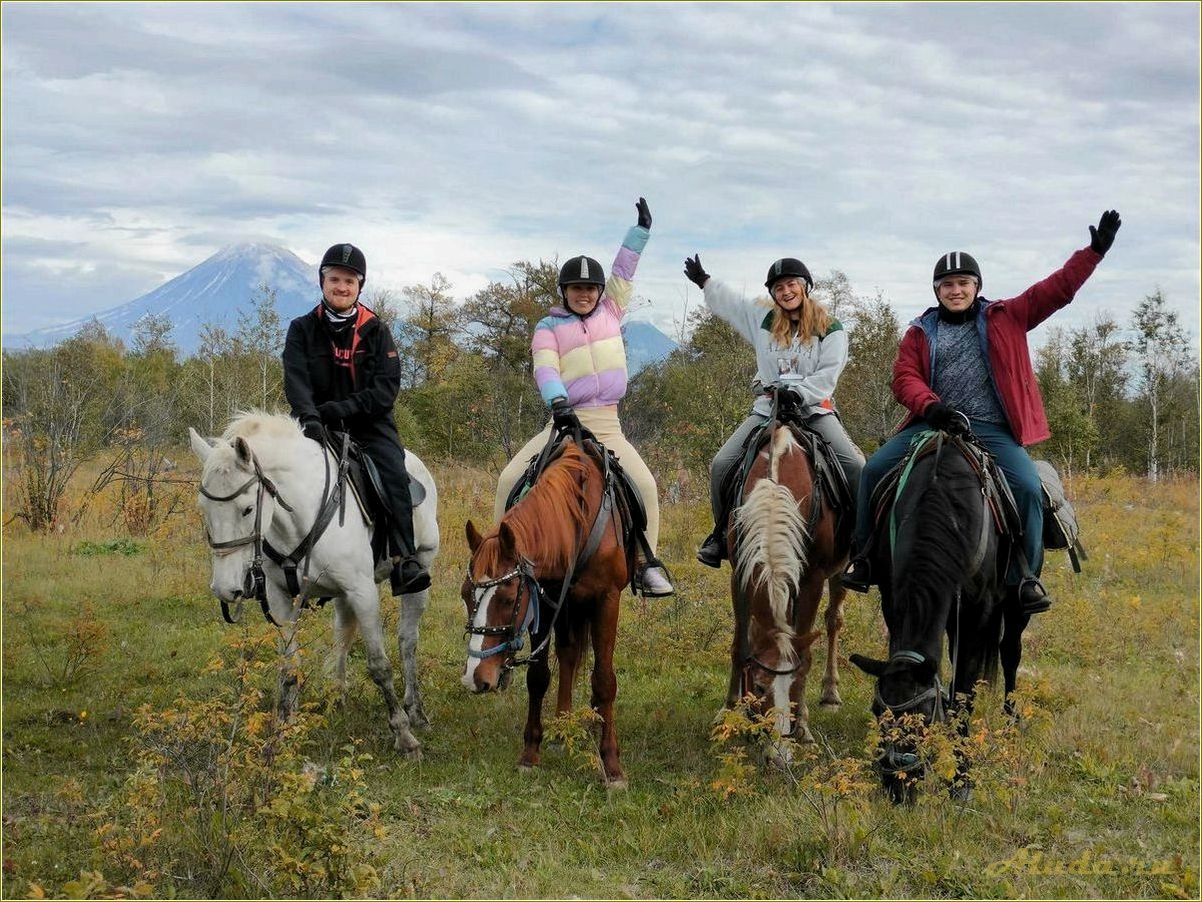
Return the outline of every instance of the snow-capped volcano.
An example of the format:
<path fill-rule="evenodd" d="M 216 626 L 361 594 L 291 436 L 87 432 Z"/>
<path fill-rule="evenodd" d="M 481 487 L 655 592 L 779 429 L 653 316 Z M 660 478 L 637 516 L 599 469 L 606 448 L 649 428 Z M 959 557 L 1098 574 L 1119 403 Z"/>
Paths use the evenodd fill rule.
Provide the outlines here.
<path fill-rule="evenodd" d="M 5 339 L 15 347 L 41 347 L 51 345 L 69 337 L 94 318 L 114 335 L 129 343 L 136 323 L 147 314 L 169 316 L 174 326 L 170 337 L 184 357 L 197 351 L 202 325 L 216 325 L 232 333 L 237 327 L 239 314 L 250 309 L 250 303 L 263 284 L 276 291 L 276 308 L 284 324 L 316 303 L 320 295 L 316 280 L 316 269 L 282 246 L 260 243 L 229 245 L 199 264 L 141 297 L 98 313 L 64 324 Z"/>

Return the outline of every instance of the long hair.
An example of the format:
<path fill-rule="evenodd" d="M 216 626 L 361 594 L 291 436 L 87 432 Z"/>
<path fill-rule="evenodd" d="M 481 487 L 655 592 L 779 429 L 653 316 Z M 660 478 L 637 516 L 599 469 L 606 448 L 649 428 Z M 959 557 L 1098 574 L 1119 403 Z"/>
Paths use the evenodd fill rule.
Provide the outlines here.
<path fill-rule="evenodd" d="M 810 296 L 805 284 L 801 281 L 803 299 L 799 318 L 795 326 L 789 315 L 773 302 L 773 319 L 770 330 L 773 342 L 777 347 L 788 348 L 796 337 L 800 338 L 801 343 L 807 345 L 815 338 L 820 338 L 827 333 L 831 320 L 831 316 L 822 304 Z"/>

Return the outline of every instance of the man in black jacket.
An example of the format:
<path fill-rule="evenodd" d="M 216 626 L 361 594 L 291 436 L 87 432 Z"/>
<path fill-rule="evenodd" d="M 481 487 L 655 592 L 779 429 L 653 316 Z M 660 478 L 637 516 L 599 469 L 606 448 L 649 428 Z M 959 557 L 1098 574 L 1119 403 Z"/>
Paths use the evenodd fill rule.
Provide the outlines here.
<path fill-rule="evenodd" d="M 393 523 L 393 531 L 403 559 L 392 570 L 391 581 L 394 596 L 428 589 L 431 577 L 416 558 L 412 506 L 403 450 L 392 413 L 400 385 L 400 361 L 390 331 L 369 308 L 357 302 L 367 275 L 364 252 L 350 244 L 336 244 L 325 253 L 318 271 L 323 300 L 314 310 L 291 321 L 283 354 L 286 394 L 294 416 L 302 423 L 306 436 L 321 442 L 323 425 L 349 432 L 379 471 Z"/>

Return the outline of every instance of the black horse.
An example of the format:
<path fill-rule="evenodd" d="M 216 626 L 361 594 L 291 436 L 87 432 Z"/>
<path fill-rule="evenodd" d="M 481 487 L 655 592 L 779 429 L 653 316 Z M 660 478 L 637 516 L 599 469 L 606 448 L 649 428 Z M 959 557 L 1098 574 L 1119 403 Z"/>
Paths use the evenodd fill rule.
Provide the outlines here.
<path fill-rule="evenodd" d="M 989 455 L 967 438 L 934 432 L 903 475 L 890 516 L 881 518 L 871 567 L 880 577 L 883 614 L 889 633 L 889 656 L 886 662 L 852 654 L 849 660 L 877 679 L 872 708 L 874 715 L 920 715 L 925 724 L 944 721 L 950 712 L 970 713 L 978 680 L 993 684 L 1000 661 L 1005 683 L 1007 712 L 1013 713 L 1010 700 L 1021 655 L 1021 634 L 1029 619 L 1003 582 L 1011 541 L 998 527 L 990 502 L 992 483 L 1001 478 L 989 465 Z M 877 763 L 884 785 L 895 801 L 910 799 L 924 770 L 913 734 L 892 732 L 882 742 Z M 939 678 L 946 634 L 953 679 L 946 692 Z M 967 764 L 961 762 L 952 793 L 968 797 Z M 961 728 L 967 730 L 966 717 L 960 719 Z"/>

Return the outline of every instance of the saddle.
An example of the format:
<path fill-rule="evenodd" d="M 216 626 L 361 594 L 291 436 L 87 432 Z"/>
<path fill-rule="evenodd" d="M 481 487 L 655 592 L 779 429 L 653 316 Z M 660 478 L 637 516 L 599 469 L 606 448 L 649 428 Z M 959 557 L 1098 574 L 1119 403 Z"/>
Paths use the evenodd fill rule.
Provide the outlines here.
<path fill-rule="evenodd" d="M 624 548 L 632 593 L 637 591 L 637 579 L 636 560 L 641 550 L 643 560 L 649 564 L 662 564 L 651 551 L 646 535 L 647 517 L 643 500 L 634 482 L 621 466 L 615 454 L 601 443 L 589 429 L 577 425 L 570 427 L 555 427 L 542 451 L 531 459 L 525 471 L 511 490 L 506 500 L 505 509 L 509 510 L 531 489 L 548 466 L 562 454 L 567 442 L 575 441 L 578 446 L 597 461 L 603 473 L 605 493 L 612 493 L 614 511 L 618 517 L 624 539 Z M 599 546 L 605 519 L 598 515 L 597 522 L 578 560 L 578 565 L 585 563 Z"/>
<path fill-rule="evenodd" d="M 335 497 L 324 505 L 313 528 L 301 545 L 290 554 L 285 554 L 265 543 L 264 552 L 283 569 L 289 591 L 295 596 L 301 593 L 302 582 L 297 573 L 299 565 L 336 515 L 340 523 L 345 522 L 347 486 L 370 531 L 373 561 L 377 566 L 387 557 L 405 553 L 396 536 L 381 477 L 373 461 L 347 433 L 326 430 L 323 446 L 331 452 L 337 463 L 337 469 L 329 471 L 325 493 L 327 498 Z M 414 509 L 426 498 L 426 489 L 408 473 L 410 495 Z M 319 605 L 323 605 L 329 598 L 317 598 Z"/>
<path fill-rule="evenodd" d="M 374 462 L 352 438 L 348 438 L 348 461 L 346 473 L 352 496 L 372 532 L 372 544 L 374 559 L 378 563 L 383 559 L 384 553 L 395 554 L 403 553 L 392 534 L 392 518 L 380 474 Z M 407 474 L 412 507 L 416 509 L 426 498 L 426 489 L 411 474 Z M 341 452 L 343 433 L 332 432 L 326 446 L 337 458 Z"/>
<path fill-rule="evenodd" d="M 776 410 L 775 417 L 783 426 L 791 429 L 798 442 L 806 451 L 813 463 L 823 496 L 829 500 L 836 513 L 836 533 L 851 525 L 855 504 L 847 477 L 841 463 L 828 442 L 808 425 L 808 417 L 797 406 L 781 404 Z M 774 418 L 770 418 L 749 434 L 743 446 L 739 466 L 731 468 L 721 487 L 724 518 L 719 527 L 723 532 L 730 514 L 741 501 L 747 477 L 754 462 L 769 439 Z"/>
<path fill-rule="evenodd" d="M 873 514 L 872 544 L 881 532 L 888 530 L 892 546 L 891 514 L 895 502 L 905 487 L 914 463 L 927 456 L 940 453 L 949 446 L 966 459 L 977 474 L 995 531 L 1001 537 L 1009 539 L 1010 552 L 1019 556 L 1019 562 L 1026 576 L 1033 575 L 1022 551 L 1023 522 L 1011 490 L 993 455 L 985 448 L 969 438 L 933 431 L 917 433 L 905 457 L 883 477 L 877 485 L 870 500 L 870 508 Z M 1005 572 L 1007 561 L 998 559 L 999 572 Z"/>

